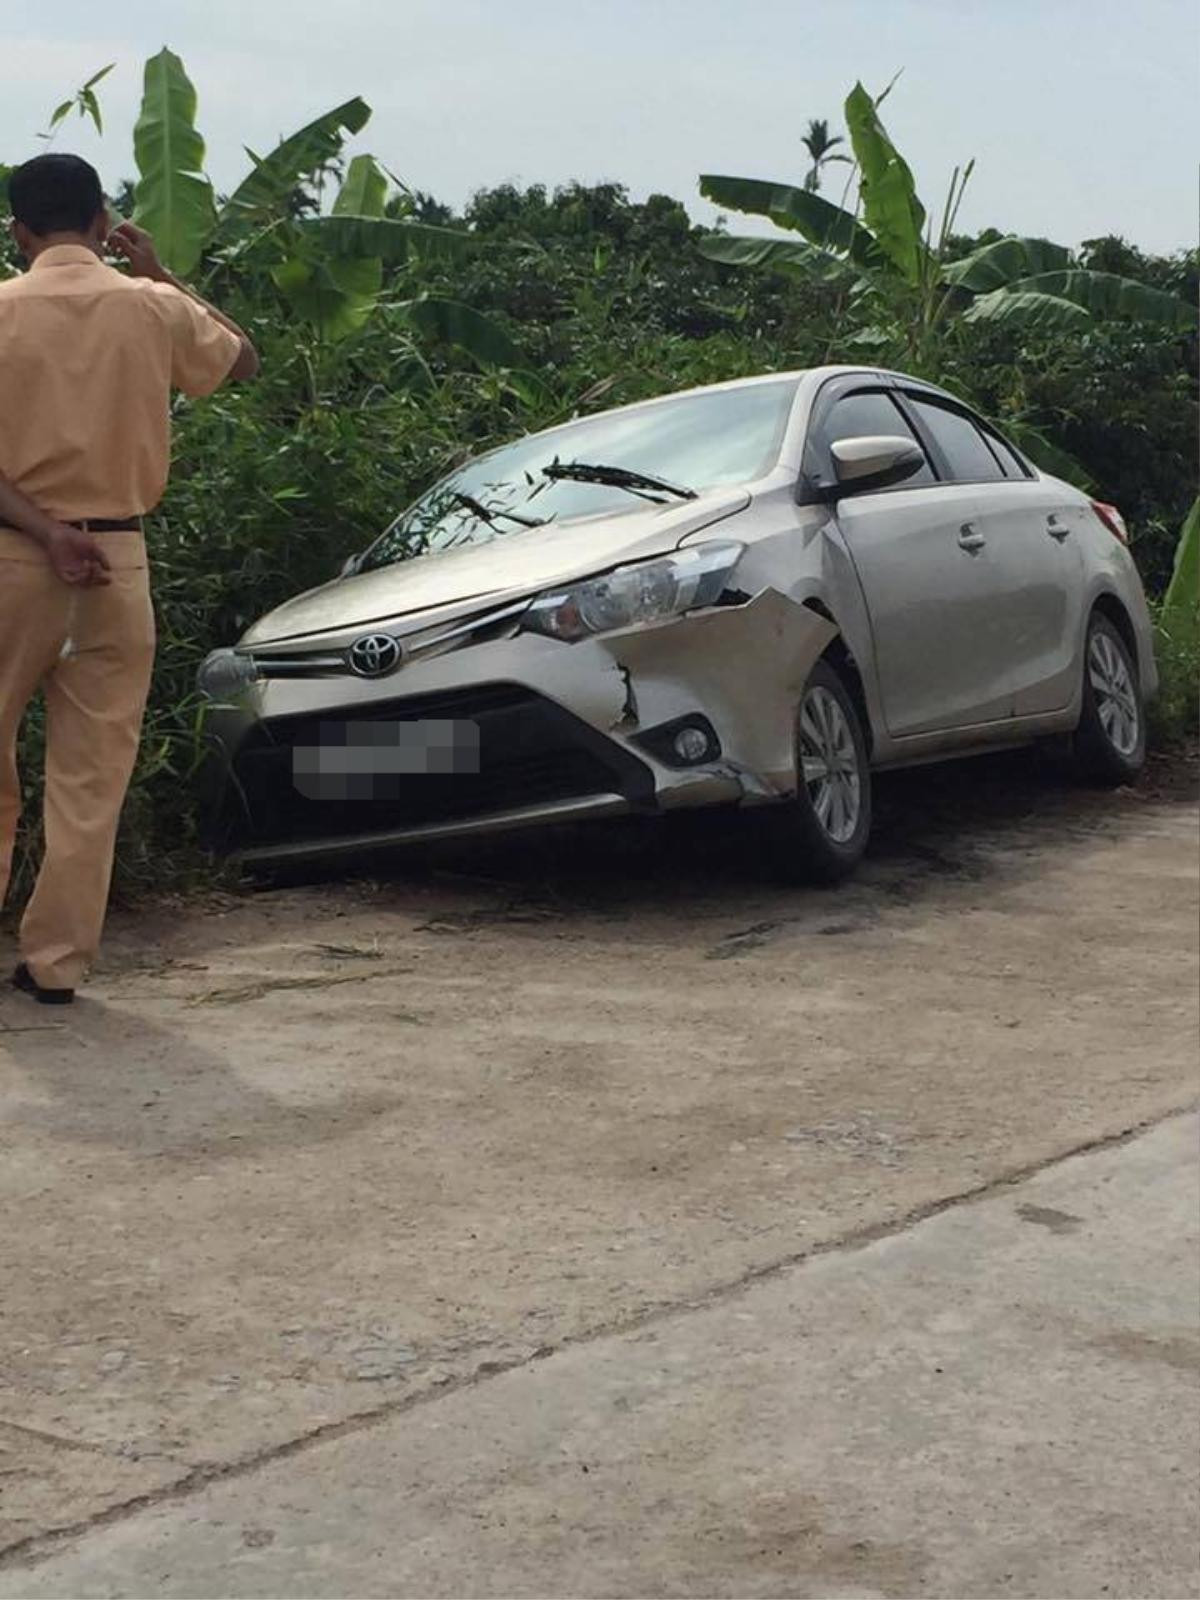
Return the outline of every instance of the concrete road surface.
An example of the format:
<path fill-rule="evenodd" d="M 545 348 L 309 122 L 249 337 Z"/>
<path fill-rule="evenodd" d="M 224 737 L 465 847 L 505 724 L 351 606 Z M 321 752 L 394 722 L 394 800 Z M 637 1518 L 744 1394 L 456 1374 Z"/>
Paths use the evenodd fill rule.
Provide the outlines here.
<path fill-rule="evenodd" d="M 489 1379 L 477 1379 L 249 1470 L 237 1470 L 96 1529 L 37 1566 L 0 1573 L 0 1596 L 891 1596 L 1193 1596 L 1200 1592 L 1200 1395 L 1197 1118 L 1172 1118 L 1138 1139 L 1074 1158 L 866 1245 L 850 1244 L 621 1333 L 573 1345 Z"/>
<path fill-rule="evenodd" d="M 1194 809 L 1168 790 L 1091 798 L 1023 765 L 992 761 L 882 785 L 880 840 L 860 880 L 834 893 L 773 888 L 739 830 L 573 836 L 552 847 L 500 846 L 382 881 L 213 900 L 207 909 L 119 920 L 90 996 L 64 1017 L 1 998 L 0 1594 L 881 1594 L 1168 1595 L 1196 1593 L 1194 1130 L 1181 1112 L 1196 1102 L 1196 841 Z"/>

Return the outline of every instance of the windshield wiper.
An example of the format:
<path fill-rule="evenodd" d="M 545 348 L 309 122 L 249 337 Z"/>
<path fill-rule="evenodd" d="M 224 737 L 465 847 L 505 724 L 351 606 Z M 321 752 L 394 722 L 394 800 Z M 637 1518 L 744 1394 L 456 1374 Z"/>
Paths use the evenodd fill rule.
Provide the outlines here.
<path fill-rule="evenodd" d="M 578 462 L 562 462 L 555 460 L 542 469 L 544 476 L 552 480 L 561 479 L 595 483 L 625 489 L 636 494 L 646 491 L 656 491 L 686 500 L 696 499 L 697 491 L 633 469 L 619 466 Z M 642 498 L 655 499 L 655 495 L 646 493 Z"/>
<path fill-rule="evenodd" d="M 532 528 L 544 526 L 549 519 L 525 516 L 500 507 L 490 508 L 472 496 L 461 491 L 453 490 L 448 492 L 448 498 L 454 503 L 464 508 L 488 524 L 492 524 L 499 518 L 505 518 L 526 527 Z"/>

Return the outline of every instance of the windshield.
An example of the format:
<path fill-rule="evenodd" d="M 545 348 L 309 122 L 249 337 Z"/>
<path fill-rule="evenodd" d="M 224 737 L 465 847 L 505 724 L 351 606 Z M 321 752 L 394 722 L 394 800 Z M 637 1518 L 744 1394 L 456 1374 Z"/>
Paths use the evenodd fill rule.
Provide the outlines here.
<path fill-rule="evenodd" d="M 533 521 L 554 524 L 632 509 L 650 499 L 669 501 L 669 495 L 617 484 L 546 476 L 544 469 L 556 461 L 630 469 L 695 491 L 751 481 L 771 469 L 777 457 L 799 380 L 791 379 L 725 390 L 694 393 L 625 412 L 603 414 L 517 441 L 469 462 L 444 479 L 406 510 L 366 554 L 358 570 L 369 570 L 410 557 L 486 542 L 527 528 Z"/>

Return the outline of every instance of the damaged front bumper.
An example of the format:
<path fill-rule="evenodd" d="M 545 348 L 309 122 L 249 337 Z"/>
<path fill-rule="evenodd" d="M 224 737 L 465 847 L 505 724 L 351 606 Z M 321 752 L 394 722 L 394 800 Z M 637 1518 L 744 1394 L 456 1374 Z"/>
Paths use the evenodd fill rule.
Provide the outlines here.
<path fill-rule="evenodd" d="M 387 679 L 366 680 L 339 673 L 267 677 L 244 692 L 234 704 L 210 708 L 207 726 L 213 753 L 207 771 L 213 814 L 212 842 L 250 863 L 303 859 L 623 813 L 778 800 L 795 791 L 794 716 L 804 681 L 836 630 L 823 616 L 769 588 L 744 604 L 716 607 L 570 644 L 520 632 L 410 662 Z M 473 770 L 427 770 L 401 777 L 314 785 L 297 777 L 303 762 L 348 725 L 370 744 L 375 729 L 404 730 L 412 725 L 477 729 Z M 684 727 L 704 734 L 681 756 L 674 735 Z"/>

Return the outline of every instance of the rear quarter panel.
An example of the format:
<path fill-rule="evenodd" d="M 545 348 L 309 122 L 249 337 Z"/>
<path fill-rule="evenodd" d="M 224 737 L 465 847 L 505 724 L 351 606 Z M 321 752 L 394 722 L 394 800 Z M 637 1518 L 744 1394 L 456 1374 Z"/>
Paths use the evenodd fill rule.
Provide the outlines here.
<path fill-rule="evenodd" d="M 1080 518 L 1080 544 L 1084 567 L 1085 600 L 1078 641 L 1081 682 L 1084 645 L 1088 622 L 1098 602 L 1116 600 L 1129 619 L 1136 641 L 1140 684 L 1144 698 L 1149 699 L 1157 692 L 1159 677 L 1155 654 L 1154 627 L 1139 572 L 1131 552 L 1101 523 L 1084 496 L 1073 490 L 1082 503 L 1083 512 Z"/>

